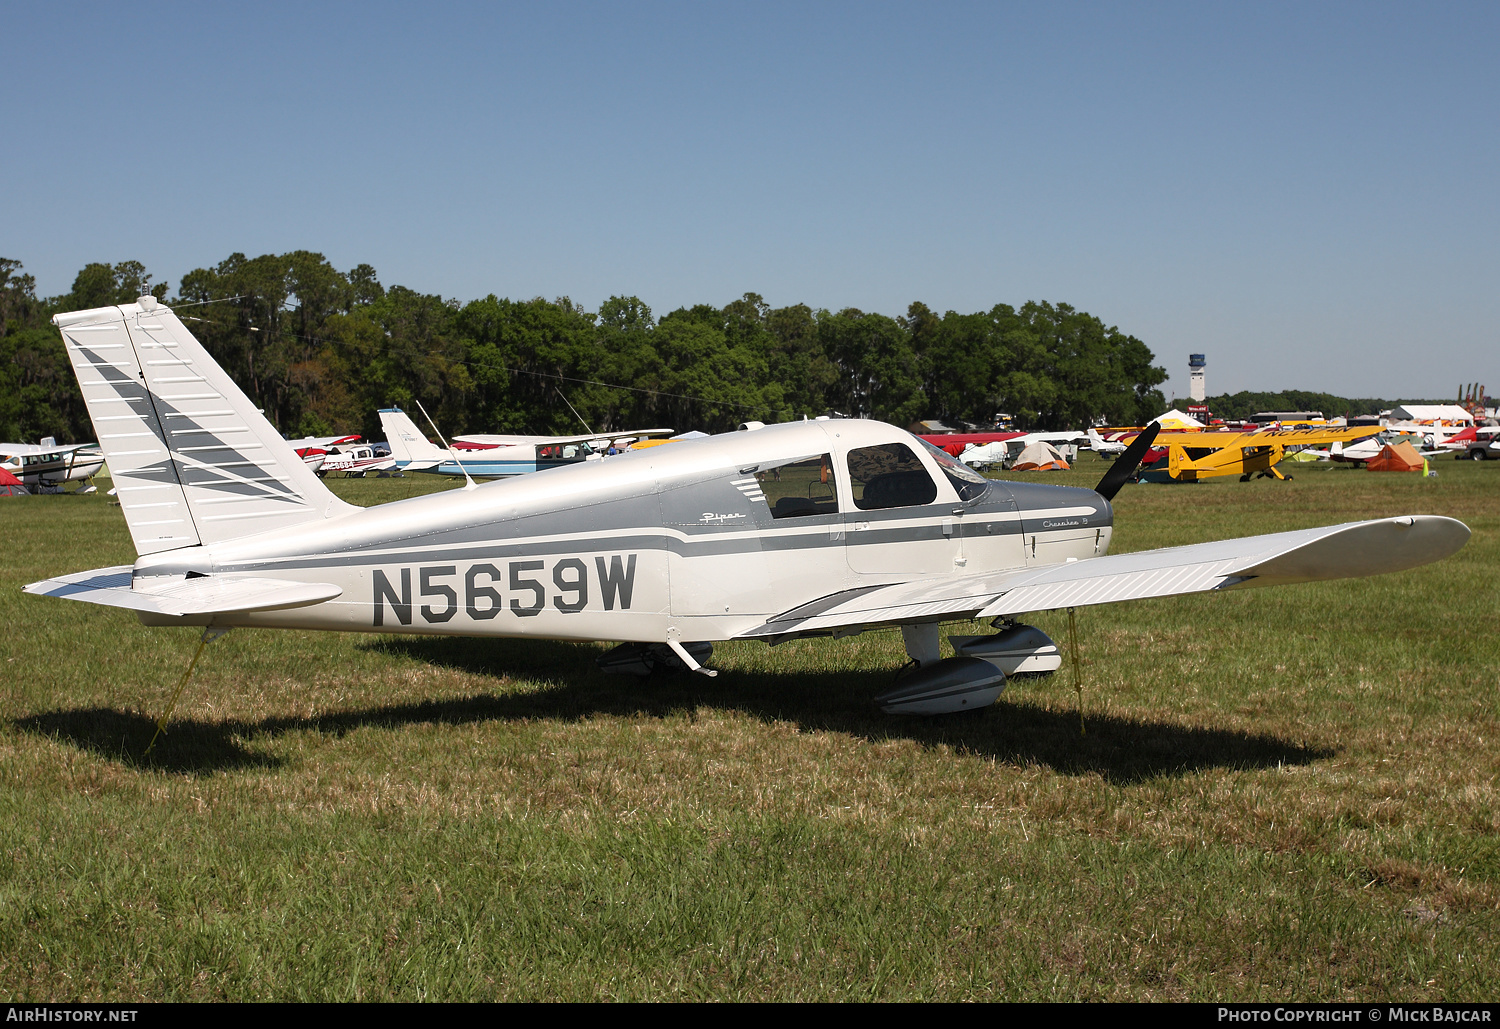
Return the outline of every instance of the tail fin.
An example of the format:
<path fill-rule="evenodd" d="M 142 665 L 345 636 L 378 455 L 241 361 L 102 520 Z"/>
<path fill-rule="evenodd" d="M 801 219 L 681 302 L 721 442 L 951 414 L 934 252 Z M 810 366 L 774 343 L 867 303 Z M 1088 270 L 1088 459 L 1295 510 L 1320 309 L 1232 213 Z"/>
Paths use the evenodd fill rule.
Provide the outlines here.
<path fill-rule="evenodd" d="M 428 470 L 453 459 L 448 451 L 433 444 L 421 433 L 408 415 L 397 407 L 378 411 L 382 426 L 386 434 L 392 457 L 397 461 L 398 467 L 410 470 Z"/>
<path fill-rule="evenodd" d="M 283 529 L 356 510 L 331 493 L 170 310 L 147 295 L 139 303 L 56 315 L 52 321 L 60 328 L 138 554 L 143 555 Z"/>

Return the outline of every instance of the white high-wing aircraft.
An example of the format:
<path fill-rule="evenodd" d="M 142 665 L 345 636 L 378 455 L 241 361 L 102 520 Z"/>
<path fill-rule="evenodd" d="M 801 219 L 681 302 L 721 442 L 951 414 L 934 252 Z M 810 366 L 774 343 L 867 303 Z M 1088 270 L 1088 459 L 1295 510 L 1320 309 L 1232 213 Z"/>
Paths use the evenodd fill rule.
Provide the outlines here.
<path fill-rule="evenodd" d="M 1092 427 L 1087 430 L 1088 447 L 1101 456 L 1118 456 L 1124 454 L 1127 448 L 1125 443 L 1105 439 Z"/>
<path fill-rule="evenodd" d="M 672 429 L 631 430 L 627 432 L 570 436 L 467 435 L 453 438 L 451 450 L 431 443 L 405 412 L 397 407 L 379 410 L 381 422 L 398 468 L 412 471 L 429 471 L 452 476 L 504 477 L 558 467 L 603 456 L 613 444 L 672 434 Z"/>
<path fill-rule="evenodd" d="M 121 507 L 139 557 L 135 564 L 79 572 L 27 585 L 26 592 L 133 609 L 144 624 L 205 626 L 204 640 L 233 626 L 621 641 L 600 666 L 640 672 L 667 661 L 700 671 L 713 641 L 841 635 L 898 625 L 917 668 L 877 699 L 887 711 L 935 713 L 980 708 L 998 697 L 1008 672 L 1058 667 L 1057 649 L 1041 632 L 1009 621 L 1027 612 L 1143 598 L 1368 575 L 1410 568 L 1451 555 L 1468 540 L 1469 529 L 1450 517 L 1414 515 L 1110 556 L 1114 496 L 1151 440 L 1148 430 L 1094 490 L 987 480 L 897 427 L 866 420 L 811 421 L 754 428 L 367 508 L 355 508 L 332 495 L 167 307 L 146 296 L 137 303 L 56 316 L 120 493 Z M 956 656 L 941 657 L 940 623 L 970 617 L 996 619 L 998 634 L 955 638 Z"/>
<path fill-rule="evenodd" d="M 1363 464 L 1379 456 L 1386 445 L 1392 441 L 1389 434 L 1382 432 L 1350 444 L 1334 442 L 1327 449 L 1310 447 L 1303 450 L 1322 459 L 1340 463 Z M 1419 457 L 1430 458 L 1447 454 L 1452 452 L 1445 449 L 1425 447 L 1416 448 Z M 1396 434 L 1398 442 L 1400 434 Z"/>
<path fill-rule="evenodd" d="M 0 465 L 28 486 L 59 486 L 70 481 L 85 481 L 103 469 L 104 457 L 92 443 L 58 445 L 52 437 L 45 437 L 37 445 L 0 443 Z"/>

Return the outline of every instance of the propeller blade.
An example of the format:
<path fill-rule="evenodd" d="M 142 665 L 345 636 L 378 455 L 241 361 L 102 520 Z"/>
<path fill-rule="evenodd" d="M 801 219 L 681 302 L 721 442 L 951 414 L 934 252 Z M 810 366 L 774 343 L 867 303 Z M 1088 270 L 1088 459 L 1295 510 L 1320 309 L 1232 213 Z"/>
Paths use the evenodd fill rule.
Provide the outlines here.
<path fill-rule="evenodd" d="M 1154 421 L 1144 429 L 1110 468 L 1095 489 L 1102 496 L 1107 500 L 1111 500 L 1134 473 L 1152 445 L 1161 429 L 1160 423 Z"/>

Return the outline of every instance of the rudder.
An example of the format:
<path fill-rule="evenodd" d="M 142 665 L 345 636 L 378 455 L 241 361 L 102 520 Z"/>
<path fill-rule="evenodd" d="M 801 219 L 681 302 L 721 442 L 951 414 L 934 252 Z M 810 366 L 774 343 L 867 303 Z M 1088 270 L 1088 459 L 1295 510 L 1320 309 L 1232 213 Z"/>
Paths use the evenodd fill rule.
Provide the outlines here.
<path fill-rule="evenodd" d="M 399 408 L 389 408 L 378 411 L 391 453 L 399 468 L 413 470 L 428 470 L 453 459 L 449 452 L 433 444 L 422 434 L 409 416 Z"/>

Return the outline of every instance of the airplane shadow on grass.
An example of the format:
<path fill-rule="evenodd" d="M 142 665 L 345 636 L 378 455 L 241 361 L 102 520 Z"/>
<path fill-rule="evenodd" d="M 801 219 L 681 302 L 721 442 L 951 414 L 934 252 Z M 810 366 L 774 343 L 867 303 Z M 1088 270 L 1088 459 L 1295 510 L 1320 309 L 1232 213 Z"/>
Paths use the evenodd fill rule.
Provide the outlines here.
<path fill-rule="evenodd" d="M 1018 764 L 1038 763 L 1066 774 L 1094 774 L 1121 784 L 1215 767 L 1253 768 L 1303 764 L 1334 756 L 1333 749 L 1303 746 L 1269 735 L 1087 713 L 1087 733 L 1080 736 L 1077 711 L 1048 711 L 1001 702 L 975 713 L 928 718 L 884 716 L 870 700 L 889 680 L 879 671 L 808 673 L 725 672 L 713 679 L 688 673 L 641 678 L 602 675 L 594 665 L 597 647 L 556 641 L 443 637 L 384 637 L 363 646 L 473 675 L 537 679 L 557 685 L 524 693 L 483 694 L 298 717 L 213 721 L 174 718 L 149 757 L 144 752 L 155 730 L 155 720 L 139 712 L 100 708 L 54 711 L 14 720 L 16 728 L 52 737 L 132 766 L 186 774 L 281 766 L 284 760 L 254 751 L 255 738 L 309 730 L 337 736 L 357 729 L 430 723 L 462 724 L 523 719 L 580 720 L 600 715 L 661 717 L 701 707 L 740 711 L 767 721 L 790 721 L 806 731 L 842 732 L 874 742 L 901 739 Z"/>

